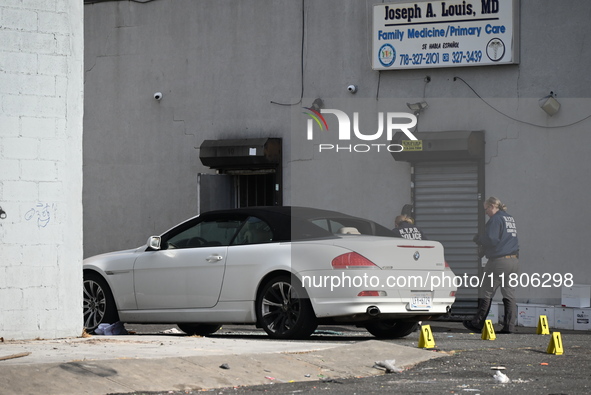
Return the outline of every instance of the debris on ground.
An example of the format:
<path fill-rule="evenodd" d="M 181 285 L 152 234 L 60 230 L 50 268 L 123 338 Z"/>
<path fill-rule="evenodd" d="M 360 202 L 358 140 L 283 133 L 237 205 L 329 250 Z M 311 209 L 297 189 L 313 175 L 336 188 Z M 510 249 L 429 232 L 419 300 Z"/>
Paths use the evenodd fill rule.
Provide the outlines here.
<path fill-rule="evenodd" d="M 322 330 L 316 329 L 318 330 L 315 330 L 314 334 L 323 335 L 329 335 L 342 336 L 343 334 L 343 332 L 331 330 Z"/>
<path fill-rule="evenodd" d="M 117 335 L 127 335 L 128 333 L 124 326 L 123 322 L 118 321 L 118 322 L 112 324 L 104 323 L 100 324 L 93 332 L 97 335 L 104 335 L 108 336 Z"/>
<path fill-rule="evenodd" d="M 508 376 L 503 373 L 499 370 L 497 370 L 493 377 L 494 377 L 495 381 L 502 384 L 510 383 L 511 380 L 508 377 Z"/>
<path fill-rule="evenodd" d="M 375 361 L 373 367 L 379 369 L 385 369 L 387 374 L 388 373 L 400 373 L 404 371 L 404 369 L 396 367 L 394 364 L 396 360 L 386 360 L 382 361 Z"/>
<path fill-rule="evenodd" d="M 182 334 L 185 333 L 176 328 L 172 328 L 163 331 L 160 333 L 167 334 Z"/>
<path fill-rule="evenodd" d="M 0 356 L 0 361 L 12 359 L 19 358 L 27 356 L 31 354 L 31 352 L 22 352 L 24 353 L 13 354 L 1 357 Z"/>
<path fill-rule="evenodd" d="M 343 384 L 343 382 L 335 379 L 329 378 L 321 380 L 322 383 L 330 383 Z"/>

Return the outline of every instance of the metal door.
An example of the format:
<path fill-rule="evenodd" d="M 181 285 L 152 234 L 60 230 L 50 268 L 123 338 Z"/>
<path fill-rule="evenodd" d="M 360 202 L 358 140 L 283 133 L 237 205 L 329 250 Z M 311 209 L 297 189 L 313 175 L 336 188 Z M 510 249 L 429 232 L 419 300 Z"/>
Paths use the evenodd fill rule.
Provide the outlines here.
<path fill-rule="evenodd" d="M 484 221 L 481 209 L 483 192 L 483 179 L 482 165 L 477 161 L 442 161 L 440 162 L 418 162 L 413 164 L 413 194 L 414 216 L 417 226 L 421 228 L 429 239 L 440 241 L 444 246 L 446 260 L 456 275 L 465 278 L 481 275 L 481 261 L 478 256 L 476 244 L 471 239 L 483 227 Z M 466 284 L 457 291 L 456 301 L 452 307 L 452 315 L 470 315 L 476 312 L 478 293 L 478 288 Z"/>
<path fill-rule="evenodd" d="M 236 207 L 236 195 L 235 180 L 234 176 L 228 175 L 198 173 L 198 212 L 201 213 L 213 210 L 235 208 Z"/>

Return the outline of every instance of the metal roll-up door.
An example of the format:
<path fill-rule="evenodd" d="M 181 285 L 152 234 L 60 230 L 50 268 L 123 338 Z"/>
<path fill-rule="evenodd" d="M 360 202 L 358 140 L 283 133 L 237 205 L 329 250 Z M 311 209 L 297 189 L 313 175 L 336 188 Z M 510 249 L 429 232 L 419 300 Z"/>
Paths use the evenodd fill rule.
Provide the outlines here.
<path fill-rule="evenodd" d="M 443 161 L 441 162 L 418 162 L 413 164 L 413 195 L 414 215 L 417 225 L 430 240 L 440 241 L 444 246 L 446 260 L 457 276 L 479 276 L 480 264 L 476 246 L 472 239 L 479 229 L 479 208 L 482 204 L 479 177 L 479 163 L 475 161 Z M 462 286 L 456 294 L 456 301 L 452 307 L 452 315 L 457 316 L 474 314 L 477 308 L 478 288 Z"/>

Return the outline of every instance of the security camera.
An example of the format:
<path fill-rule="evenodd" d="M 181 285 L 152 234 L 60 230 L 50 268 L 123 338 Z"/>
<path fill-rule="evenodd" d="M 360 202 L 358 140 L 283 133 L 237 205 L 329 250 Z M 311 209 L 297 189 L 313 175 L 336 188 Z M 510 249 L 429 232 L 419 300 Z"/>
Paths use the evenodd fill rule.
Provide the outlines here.
<path fill-rule="evenodd" d="M 357 92 L 357 86 L 355 85 L 349 85 L 347 88 L 347 89 L 350 93 L 354 93 L 353 94 Z"/>
<path fill-rule="evenodd" d="M 161 92 L 157 92 L 155 93 L 154 94 L 154 99 L 160 101 L 162 99 L 163 95 Z"/>

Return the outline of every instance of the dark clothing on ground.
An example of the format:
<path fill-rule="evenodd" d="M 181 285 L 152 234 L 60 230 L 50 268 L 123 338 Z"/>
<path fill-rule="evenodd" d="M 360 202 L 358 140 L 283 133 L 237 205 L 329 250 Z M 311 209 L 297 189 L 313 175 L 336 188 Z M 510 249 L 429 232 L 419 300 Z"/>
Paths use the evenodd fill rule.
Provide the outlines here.
<path fill-rule="evenodd" d="M 398 227 L 392 230 L 398 235 L 396 236 L 412 240 L 428 240 L 423 233 L 419 228 L 412 224 L 406 221 L 403 221 L 398 224 Z"/>

